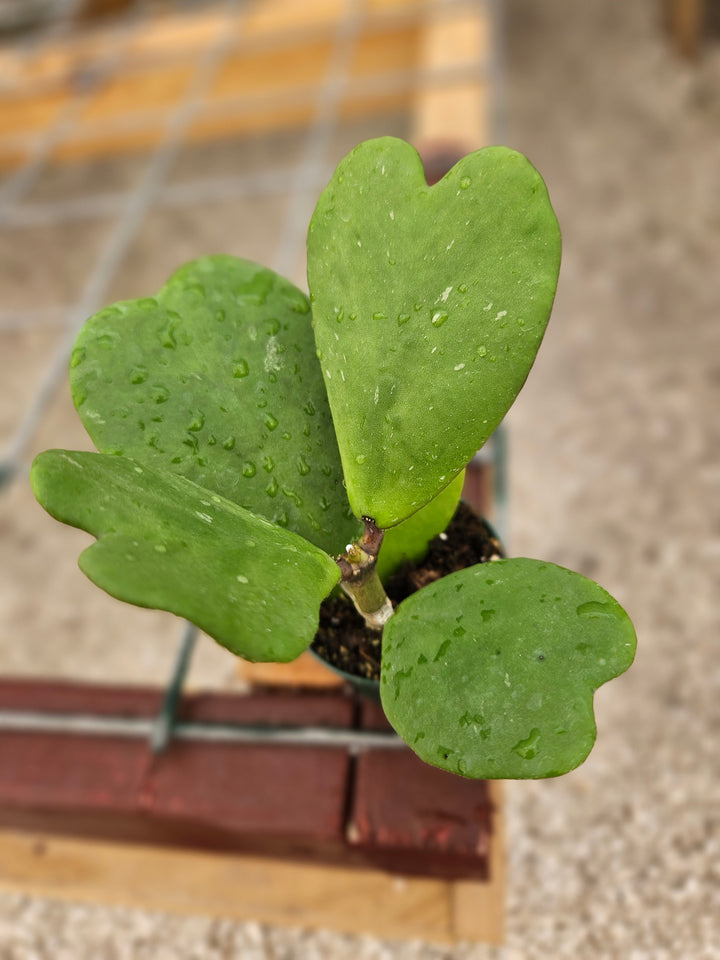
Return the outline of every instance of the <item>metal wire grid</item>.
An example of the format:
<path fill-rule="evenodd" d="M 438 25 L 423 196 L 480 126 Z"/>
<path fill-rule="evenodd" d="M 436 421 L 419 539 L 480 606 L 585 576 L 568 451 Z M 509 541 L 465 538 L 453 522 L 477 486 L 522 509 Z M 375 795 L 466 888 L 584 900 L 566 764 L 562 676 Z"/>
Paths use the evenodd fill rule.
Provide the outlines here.
<path fill-rule="evenodd" d="M 303 250 L 307 224 L 317 195 L 332 172 L 328 156 L 329 141 L 337 130 L 343 98 L 391 91 L 411 91 L 468 79 L 484 79 L 492 91 L 492 125 L 497 132 L 503 115 L 503 82 L 498 39 L 501 0 L 485 0 L 484 7 L 493 29 L 491 57 L 438 72 L 415 69 L 389 75 L 351 77 L 348 68 L 362 30 L 378 14 L 368 10 L 369 0 L 340 0 L 326 73 L 313 94 L 312 120 L 307 127 L 298 161 L 245 175 L 197 177 L 174 183 L 168 177 L 188 141 L 188 132 L 199 113 L 207 109 L 207 92 L 224 63 L 242 49 L 242 27 L 250 6 L 240 0 L 227 0 L 216 7 L 224 24 L 196 62 L 182 98 L 166 114 L 139 111 L 135 119 L 115 121 L 124 127 L 151 124 L 163 129 L 160 141 L 147 153 L 139 179 L 129 190 L 48 201 L 26 200 L 59 147 L 72 137 L 73 123 L 96 88 L 123 67 L 125 47 L 143 30 L 156 5 L 150 1 L 138 5 L 116 23 L 116 41 L 108 52 L 94 63 L 92 73 L 47 129 L 31 145 L 23 162 L 0 183 L 0 225 L 7 227 L 65 226 L 74 222 L 112 218 L 112 227 L 89 270 L 77 301 L 0 312 L 0 334 L 61 325 L 62 337 L 0 457 L 0 488 L 27 474 L 30 445 L 67 371 L 68 359 L 79 328 L 104 302 L 109 288 L 149 211 L 165 207 L 195 207 L 207 202 L 239 197 L 286 195 L 287 207 L 271 266 L 280 274 L 291 274 Z M 143 732 L 149 735 L 154 749 L 163 749 L 173 732 L 174 714 L 197 633 L 189 624 L 183 631 L 179 652 L 159 720 Z M 403 6 L 384 14 L 384 23 L 409 23 L 437 12 L 479 5 L 467 0 L 446 0 Z M 218 114 L 267 108 L 275 101 L 293 105 L 307 98 L 307 90 L 294 89 L 289 83 L 287 89 L 254 103 L 246 95 L 211 108 Z M 498 443 L 483 456 L 496 462 L 498 524 L 504 526 L 504 453 Z M 35 37 L 16 52 L 27 57 L 42 39 Z M 19 719 L 1 715 L 0 729 L 12 727 Z M 245 739 L 249 732 L 237 731 L 234 738 Z M 58 25 L 50 24 L 44 34 L 51 35 Z M 97 126 L 107 132 L 108 122 Z M 317 742 L 315 732 L 307 742 Z"/>
<path fill-rule="evenodd" d="M 90 85 L 66 105 L 53 125 L 33 144 L 28 160 L 0 184 L 0 225 L 21 227 L 65 224 L 72 221 L 116 217 L 115 227 L 92 267 L 77 303 L 46 308 L 30 305 L 22 310 L 0 311 L 0 333 L 64 319 L 66 335 L 38 385 L 37 392 L 0 457 L 0 483 L 23 467 L 23 456 L 56 389 L 65 374 L 70 351 L 79 327 L 101 304 L 111 280 L 151 206 L 190 206 L 221 198 L 287 192 L 289 182 L 290 204 L 272 267 L 281 273 L 291 272 L 304 241 L 305 229 L 318 191 L 331 173 L 326 157 L 328 142 L 337 121 L 338 105 L 351 86 L 347 68 L 366 14 L 362 0 L 343 0 L 328 70 L 316 93 L 314 119 L 307 132 L 305 149 L 299 164 L 248 176 L 198 179 L 180 184 L 167 184 L 167 176 L 183 146 L 190 123 L 205 105 L 204 99 L 214 75 L 236 47 L 236 35 L 241 29 L 246 6 L 238 0 L 228 0 L 224 7 L 228 25 L 206 49 L 179 104 L 167 115 L 149 118 L 164 123 L 164 137 L 148 157 L 143 175 L 133 190 L 43 203 L 23 202 L 56 148 L 71 134 L 73 121 L 90 94 Z M 369 77 L 353 81 L 354 93 L 375 92 L 390 85 L 407 90 L 481 75 L 490 78 L 496 105 L 494 124 L 498 127 L 502 85 L 497 55 L 439 75 L 415 70 L 400 75 Z M 109 55 L 94 66 L 94 88 L 122 64 L 122 43 L 117 43 Z M 120 34 L 129 38 L 141 30 L 152 4 L 137 7 L 119 26 Z M 422 5 L 424 16 L 437 7 L 447 8 L 468 5 L 464 0 Z M 232 112 L 247 106 L 246 101 L 229 101 L 219 109 Z M 299 94 L 291 88 L 279 96 L 294 99 Z"/>

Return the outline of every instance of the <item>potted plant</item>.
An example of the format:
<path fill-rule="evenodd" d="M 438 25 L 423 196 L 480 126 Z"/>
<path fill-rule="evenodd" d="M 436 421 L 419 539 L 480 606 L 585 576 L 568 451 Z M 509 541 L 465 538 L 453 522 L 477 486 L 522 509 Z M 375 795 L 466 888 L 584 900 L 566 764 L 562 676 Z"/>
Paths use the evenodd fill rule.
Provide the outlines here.
<path fill-rule="evenodd" d="M 429 188 L 416 150 L 402 140 L 384 138 L 360 144 L 341 162 L 318 203 L 307 234 L 309 297 L 269 269 L 228 256 L 208 256 L 182 267 L 154 298 L 117 303 L 91 317 L 77 339 L 70 366 L 75 407 L 100 453 L 49 450 L 37 457 L 30 476 L 36 497 L 53 516 L 98 538 L 79 559 L 81 570 L 115 598 L 183 615 L 239 656 L 256 661 L 291 661 L 314 642 L 324 600 L 327 655 L 333 660 L 333 626 L 351 598 L 380 654 L 379 696 L 390 723 L 424 761 L 467 777 L 513 778 L 557 776 L 582 763 L 594 743 L 593 691 L 631 665 L 635 632 L 622 607 L 595 582 L 546 561 L 500 558 L 499 546 L 479 520 L 456 522 L 448 552 L 471 564 L 439 578 L 437 571 L 395 605 L 385 589 L 395 574 L 421 563 L 431 544 L 447 543 L 461 491 L 464 466 L 499 424 L 527 378 L 550 314 L 559 270 L 561 237 L 544 183 L 527 159 L 506 147 L 484 148 L 461 159 L 440 182 Z M 455 543 L 468 523 L 475 523 L 470 554 Z"/>

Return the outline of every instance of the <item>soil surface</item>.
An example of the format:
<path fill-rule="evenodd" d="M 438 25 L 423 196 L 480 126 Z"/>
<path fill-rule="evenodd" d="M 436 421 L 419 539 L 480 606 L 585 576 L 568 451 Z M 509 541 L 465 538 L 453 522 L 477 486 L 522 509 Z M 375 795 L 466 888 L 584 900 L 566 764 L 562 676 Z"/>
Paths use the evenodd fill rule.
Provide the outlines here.
<path fill-rule="evenodd" d="M 394 606 L 419 589 L 449 574 L 479 563 L 498 559 L 503 555 L 501 546 L 494 533 L 487 523 L 462 501 L 447 529 L 432 541 L 427 556 L 420 565 L 405 564 L 387 581 L 386 590 Z M 368 628 L 346 595 L 333 595 L 322 604 L 320 615 L 320 628 L 311 648 L 330 664 L 348 673 L 368 679 L 380 680 L 381 633 Z"/>

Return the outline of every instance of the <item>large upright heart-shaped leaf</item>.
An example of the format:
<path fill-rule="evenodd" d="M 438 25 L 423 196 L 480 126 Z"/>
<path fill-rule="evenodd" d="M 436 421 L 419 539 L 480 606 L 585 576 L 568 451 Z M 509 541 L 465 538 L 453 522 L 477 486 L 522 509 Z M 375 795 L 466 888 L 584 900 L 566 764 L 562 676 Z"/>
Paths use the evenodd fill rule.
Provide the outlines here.
<path fill-rule="evenodd" d="M 122 454 L 183 476 L 303 536 L 332 554 L 358 535 L 359 525 L 350 513 L 331 416 L 315 350 L 308 298 L 273 271 L 230 256 L 209 256 L 188 264 L 175 274 L 157 297 L 120 303 L 99 312 L 86 323 L 77 340 L 71 363 L 71 387 L 79 414 L 100 452 Z"/>
<path fill-rule="evenodd" d="M 318 202 L 308 233 L 308 273 L 317 343 L 339 444 L 350 502 L 356 515 L 369 515 L 382 527 L 395 525 L 427 502 L 457 474 L 500 422 L 526 379 L 545 329 L 554 297 L 560 258 L 560 231 L 540 175 L 524 157 L 508 148 L 490 147 L 465 156 L 438 184 L 428 188 L 419 156 L 411 146 L 391 137 L 363 143 L 342 161 Z"/>
<path fill-rule="evenodd" d="M 386 626 L 383 634 L 381 694 L 384 710 L 393 726 L 423 760 L 452 772 L 475 778 L 536 778 L 563 774 L 583 762 L 595 740 L 593 693 L 602 684 L 628 669 L 633 659 L 636 639 L 632 623 L 620 605 L 596 583 L 562 567 L 529 559 L 509 559 L 478 565 L 448 576 L 405 599 Z"/>
<path fill-rule="evenodd" d="M 38 455 L 32 467 L 31 481 L 36 498 L 57 519 L 87 531 L 99 539 L 81 554 L 79 565 L 90 579 L 116 598 L 142 606 L 168 610 L 192 621 L 232 652 L 250 660 L 288 661 L 294 659 L 311 643 L 317 629 L 320 604 L 340 578 L 337 566 L 325 553 L 302 538 L 244 510 L 236 504 L 181 477 L 153 470 L 121 456 L 53 450 Z"/>

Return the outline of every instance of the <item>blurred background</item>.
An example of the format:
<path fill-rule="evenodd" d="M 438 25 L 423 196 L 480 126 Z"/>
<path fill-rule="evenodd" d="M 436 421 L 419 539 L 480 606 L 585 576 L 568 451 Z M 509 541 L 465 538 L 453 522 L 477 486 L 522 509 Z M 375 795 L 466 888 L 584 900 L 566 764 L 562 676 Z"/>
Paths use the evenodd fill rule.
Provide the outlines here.
<path fill-rule="evenodd" d="M 50 446 L 90 449 L 68 395 L 66 368 L 72 337 L 88 314 L 112 300 L 153 294 L 180 263 L 206 252 L 228 252 L 267 264 L 304 286 L 304 237 L 316 198 L 340 158 L 362 139 L 391 133 L 413 141 L 434 169 L 487 142 L 503 142 L 526 153 L 545 177 L 564 234 L 564 257 L 553 320 L 527 385 L 507 419 L 509 552 L 561 562 L 596 579 L 622 602 L 636 622 L 640 649 L 633 669 L 597 694 L 598 745 L 579 771 L 555 781 L 508 784 L 508 930 L 506 947 L 470 945 L 447 949 L 110 908 L 54 903 L 4 889 L 0 896 L 0 958 L 170 957 L 587 958 L 703 960 L 720 956 L 720 666 L 719 661 L 720 447 L 720 42 L 717 5 L 696 0 L 586 0 L 492 0 L 249 0 L 235 3 L 137 0 L 1 0 L 0 13 L 0 676 L 165 684 L 172 668 L 182 627 L 169 615 L 120 606 L 84 579 L 75 562 L 88 537 L 52 522 L 31 498 L 26 471 L 35 453 Z M 187 681 L 192 689 L 239 689 L 244 682 L 231 655 L 202 638 Z"/>

